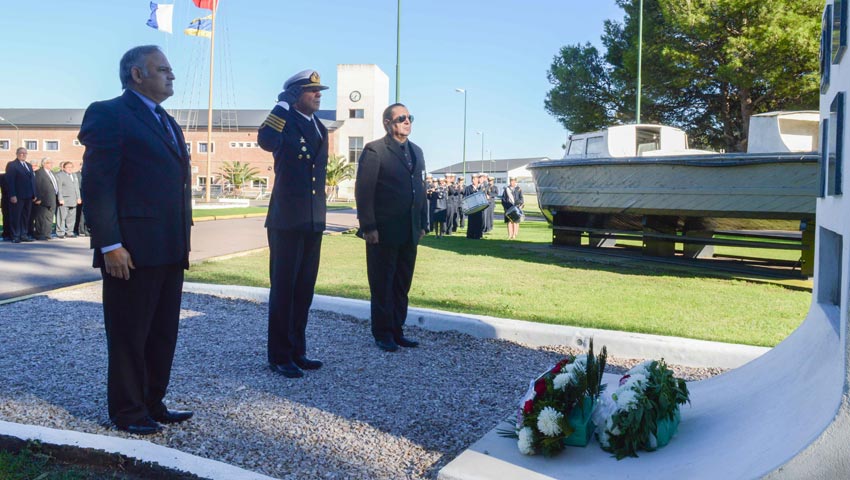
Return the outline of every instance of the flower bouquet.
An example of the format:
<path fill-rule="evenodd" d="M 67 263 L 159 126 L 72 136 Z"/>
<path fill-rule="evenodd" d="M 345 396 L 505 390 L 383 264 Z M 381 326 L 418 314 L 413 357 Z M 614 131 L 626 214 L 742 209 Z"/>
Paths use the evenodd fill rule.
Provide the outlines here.
<path fill-rule="evenodd" d="M 593 416 L 593 420 L 598 429 L 597 437 L 603 449 L 613 453 L 619 459 L 629 456 L 637 456 L 636 452 L 640 449 L 652 451 L 667 444 L 677 429 L 680 417 L 679 406 L 689 402 L 689 394 L 685 380 L 675 378 L 663 360 L 658 361 L 650 360 L 633 367 L 620 380 L 618 390 L 609 396 L 603 396 Z"/>
<path fill-rule="evenodd" d="M 519 451 L 527 456 L 541 452 L 546 456 L 551 456 L 563 450 L 566 445 L 586 446 L 593 431 L 591 414 L 601 391 L 604 387 L 601 382 L 607 356 L 606 347 L 597 357 L 593 352 L 592 340 L 587 354 L 576 356 L 567 356 L 530 383 L 529 389 L 520 402 L 515 428 L 498 430 L 503 437 L 517 438 Z"/>

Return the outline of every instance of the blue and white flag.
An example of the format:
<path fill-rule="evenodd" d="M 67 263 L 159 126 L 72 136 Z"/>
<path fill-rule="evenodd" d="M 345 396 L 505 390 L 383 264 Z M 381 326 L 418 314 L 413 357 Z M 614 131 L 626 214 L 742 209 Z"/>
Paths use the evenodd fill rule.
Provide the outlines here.
<path fill-rule="evenodd" d="M 184 33 L 191 36 L 197 36 L 207 38 L 211 38 L 212 34 L 211 30 L 212 24 L 212 14 L 204 17 L 193 19 L 190 23 L 188 27 L 184 29 Z"/>
<path fill-rule="evenodd" d="M 151 13 L 150 18 L 147 22 L 147 25 L 155 29 L 169 33 L 172 33 L 173 4 L 159 4 L 152 2 L 150 2 Z"/>

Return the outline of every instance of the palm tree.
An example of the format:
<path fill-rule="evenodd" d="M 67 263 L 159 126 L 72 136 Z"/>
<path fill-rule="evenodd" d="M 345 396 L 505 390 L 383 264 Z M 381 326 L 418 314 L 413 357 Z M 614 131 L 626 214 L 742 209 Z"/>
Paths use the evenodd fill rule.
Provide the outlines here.
<path fill-rule="evenodd" d="M 326 175 L 326 185 L 325 190 L 328 201 L 335 201 L 338 191 L 338 185 L 343 181 L 354 178 L 354 164 L 349 162 L 344 155 L 329 154 Z"/>
<path fill-rule="evenodd" d="M 251 167 L 249 163 L 242 163 L 238 161 L 230 162 L 224 161 L 219 172 L 225 180 L 235 188 L 235 193 L 237 196 L 241 194 L 241 190 L 244 184 L 259 179 L 258 175 L 260 172 L 255 168 Z"/>

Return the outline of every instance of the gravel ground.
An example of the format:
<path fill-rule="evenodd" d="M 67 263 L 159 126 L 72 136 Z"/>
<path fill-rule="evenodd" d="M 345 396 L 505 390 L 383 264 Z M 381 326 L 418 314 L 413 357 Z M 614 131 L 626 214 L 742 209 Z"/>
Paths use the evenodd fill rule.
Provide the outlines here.
<path fill-rule="evenodd" d="M 168 426 L 163 433 L 145 438 L 150 441 L 283 479 L 410 479 L 435 478 L 440 469 L 510 414 L 531 379 L 571 350 L 564 348 L 537 349 L 504 341 L 477 339 L 464 334 L 430 332 L 412 327 L 406 332 L 423 343 L 420 348 L 385 354 L 373 345 L 367 322 L 331 312 L 313 311 L 308 326 L 308 356 L 325 361 L 325 367 L 292 381 L 269 371 L 266 361 L 266 305 L 248 301 L 185 293 L 178 344 L 167 403 L 172 408 L 195 410 L 195 418 L 183 424 Z M 0 420 L 123 437 L 129 436 L 110 427 L 105 404 L 106 353 L 99 286 L 63 291 L 0 307 L 3 344 L 0 354 Z M 671 366 L 683 379 L 700 379 L 722 372 L 718 369 L 700 369 Z M 619 373 L 641 360 L 610 358 L 608 371 Z"/>

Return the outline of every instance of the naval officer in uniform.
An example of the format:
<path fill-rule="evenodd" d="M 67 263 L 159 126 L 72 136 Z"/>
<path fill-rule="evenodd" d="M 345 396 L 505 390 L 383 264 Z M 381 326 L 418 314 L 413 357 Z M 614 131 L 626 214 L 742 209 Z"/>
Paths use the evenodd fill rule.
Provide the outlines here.
<path fill-rule="evenodd" d="M 268 361 L 272 370 L 289 378 L 303 377 L 303 370 L 319 369 L 323 363 L 306 357 L 306 326 L 318 271 L 322 238 L 326 223 L 326 208 L 325 187 L 328 152 L 328 131 L 314 114 L 319 110 L 322 91 L 329 88 L 321 84 L 318 71 L 306 70 L 294 75 L 286 81 L 278 102 L 259 129 L 258 142 L 262 149 L 273 153 L 274 159 L 275 182 L 265 225 L 270 249 L 270 288 L 268 330 Z"/>

